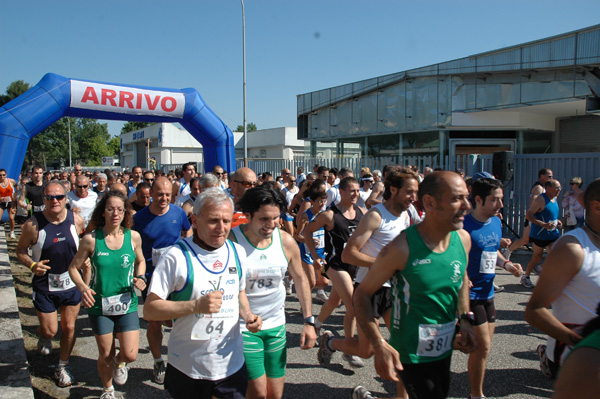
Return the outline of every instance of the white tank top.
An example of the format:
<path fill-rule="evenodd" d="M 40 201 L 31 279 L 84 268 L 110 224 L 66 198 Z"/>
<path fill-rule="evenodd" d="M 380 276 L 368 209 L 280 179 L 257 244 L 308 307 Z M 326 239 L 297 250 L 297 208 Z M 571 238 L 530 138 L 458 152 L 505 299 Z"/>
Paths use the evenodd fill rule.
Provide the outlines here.
<path fill-rule="evenodd" d="M 378 212 L 381 216 L 381 222 L 379 228 L 374 231 L 363 247 L 360 252 L 369 256 L 376 257 L 383 248 L 404 230 L 410 226 L 410 219 L 408 213 L 404 211 L 397 217 L 389 212 L 383 204 L 378 204 L 369 210 L 367 214 L 371 212 Z M 369 268 L 363 267 L 359 267 L 357 271 L 355 282 L 360 283 L 368 272 Z M 388 281 L 383 286 L 389 286 Z"/>
<path fill-rule="evenodd" d="M 286 295 L 283 281 L 289 262 L 284 251 L 280 231 L 277 227 L 272 235 L 272 240 L 269 246 L 262 249 L 255 247 L 241 230 L 241 225 L 231 230 L 237 242 L 245 249 L 247 257 L 246 268 L 246 293 L 252 312 L 262 317 L 263 322 L 262 329 L 270 329 L 285 324 L 285 303 Z M 247 331 L 244 321 L 240 319 L 240 326 L 242 331 Z"/>
<path fill-rule="evenodd" d="M 562 323 L 575 324 L 582 325 L 596 316 L 596 311 L 597 307 L 600 302 L 600 249 L 593 244 L 584 229 L 578 228 L 564 235 L 565 236 L 574 236 L 579 242 L 584 252 L 584 258 L 580 270 L 568 283 L 561 294 L 552 304 L 552 311 L 554 316 Z M 549 337 L 547 354 L 551 361 L 556 361 L 552 358 L 556 341 Z"/>

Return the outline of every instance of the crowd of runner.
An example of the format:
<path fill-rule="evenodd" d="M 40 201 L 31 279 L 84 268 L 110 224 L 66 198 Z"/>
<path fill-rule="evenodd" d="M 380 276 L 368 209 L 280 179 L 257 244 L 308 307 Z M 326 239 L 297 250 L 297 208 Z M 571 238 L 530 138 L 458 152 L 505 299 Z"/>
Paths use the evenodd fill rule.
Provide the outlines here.
<path fill-rule="evenodd" d="M 600 385 L 600 195 L 600 178 L 583 187 L 581 178 L 573 177 L 565 194 L 549 168 L 541 169 L 531 191 L 523 237 L 514 241 L 502 237 L 503 183 L 484 171 L 467 178 L 462 171 L 426 170 L 421 174 L 417 168 L 389 164 L 382 171 L 363 168 L 356 177 L 351 169 L 314 166 L 313 172 L 282 170 L 278 177 L 242 167 L 229 175 L 218 165 L 202 176 L 191 162 L 168 174 L 135 166 L 130 172 L 89 172 L 77 164 L 72 172 L 46 172 L 38 166 L 14 181 L 0 168 L 0 216 L 8 210 L 8 237 L 16 240 L 15 223 L 21 226 L 16 256 L 32 273 L 33 302 L 38 318 L 38 352 L 49 356 L 60 323 L 60 357 L 53 376 L 61 388 L 75 383 L 68 361 L 75 343 L 75 321 L 83 304 L 98 346 L 98 371 L 103 387 L 102 399 L 116 398 L 113 384 L 126 384 L 130 365 L 137 358 L 139 345 L 138 291 L 143 298 L 149 348 L 154 360 L 152 379 L 176 398 L 283 398 L 287 351 L 285 304 L 287 296 L 296 294 L 305 320 L 299 344 L 303 350 L 319 346 L 314 361 L 327 368 L 337 350 L 351 367 L 365 367 L 364 359 L 374 356 L 375 370 L 382 378 L 397 382 L 396 398 L 446 398 L 449 392 L 451 354 L 454 349 L 468 353 L 469 398 L 484 398 L 484 376 L 496 323 L 495 293 L 503 290 L 493 283 L 497 267 L 512 273 L 532 294 L 525 313 L 526 321 L 548 335 L 548 343 L 537 348 L 542 373 L 556 381 L 555 398 L 571 398 L 574 385 L 581 397 L 595 397 Z M 343 337 L 337 337 L 324 327 L 330 314 L 344 304 Z M 534 252 L 526 268 L 510 260 L 512 251 L 529 244 Z M 348 393 L 354 399 L 374 397 L 359 384 Z M 164 327 L 171 328 L 166 361 L 161 354 Z M 379 319 L 384 321 L 391 337 L 386 341 L 379 330 Z M 312 315 L 313 301 L 322 302 L 319 315 Z M 540 275 L 535 285 L 530 274 Z"/>

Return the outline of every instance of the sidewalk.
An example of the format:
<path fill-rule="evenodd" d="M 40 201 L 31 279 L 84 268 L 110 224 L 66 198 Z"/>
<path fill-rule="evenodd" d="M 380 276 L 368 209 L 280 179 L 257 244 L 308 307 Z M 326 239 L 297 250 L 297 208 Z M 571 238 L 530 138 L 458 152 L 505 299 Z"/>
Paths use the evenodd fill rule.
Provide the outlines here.
<path fill-rule="evenodd" d="M 25 350 L 18 308 L 8 252 L 4 229 L 0 227 L 0 382 L 3 399 L 25 399 L 34 398 L 28 363 Z"/>

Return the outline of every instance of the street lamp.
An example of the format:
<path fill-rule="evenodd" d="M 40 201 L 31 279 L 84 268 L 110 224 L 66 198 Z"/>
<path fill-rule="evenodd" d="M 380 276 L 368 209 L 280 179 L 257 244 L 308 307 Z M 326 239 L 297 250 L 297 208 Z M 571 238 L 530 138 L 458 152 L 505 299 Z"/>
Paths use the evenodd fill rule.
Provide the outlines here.
<path fill-rule="evenodd" d="M 245 38 L 245 20 L 244 1 L 240 0 L 242 8 L 242 17 L 243 39 L 243 118 L 244 140 L 244 166 L 248 168 L 247 151 L 247 133 L 246 110 L 246 61 Z"/>

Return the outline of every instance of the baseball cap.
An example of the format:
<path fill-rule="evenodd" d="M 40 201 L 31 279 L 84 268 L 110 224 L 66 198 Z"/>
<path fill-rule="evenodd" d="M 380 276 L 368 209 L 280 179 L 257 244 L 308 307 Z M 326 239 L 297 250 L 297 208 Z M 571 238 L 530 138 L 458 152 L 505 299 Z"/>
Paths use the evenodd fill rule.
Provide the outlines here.
<path fill-rule="evenodd" d="M 472 181 L 474 182 L 480 179 L 484 178 L 493 179 L 495 180 L 495 177 L 491 174 L 487 172 L 483 171 L 484 172 L 479 172 L 474 175 L 473 174 Z"/>

